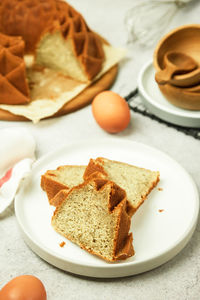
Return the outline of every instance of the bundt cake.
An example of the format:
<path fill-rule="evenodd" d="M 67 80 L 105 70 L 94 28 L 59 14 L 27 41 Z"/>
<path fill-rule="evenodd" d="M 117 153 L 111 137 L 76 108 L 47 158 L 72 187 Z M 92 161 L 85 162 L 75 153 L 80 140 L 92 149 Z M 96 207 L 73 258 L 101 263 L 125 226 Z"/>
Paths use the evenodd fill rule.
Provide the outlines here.
<path fill-rule="evenodd" d="M 65 190 L 61 190 L 56 196 L 59 200 L 60 204 L 56 209 L 52 218 L 52 227 L 59 233 L 89 252 L 98 256 L 108 261 L 114 261 L 127 258 L 135 254 L 132 244 L 132 233 L 129 233 L 130 225 L 130 218 L 126 212 L 126 192 L 114 183 L 106 180 L 91 180 L 71 189 L 69 192 Z"/>
<path fill-rule="evenodd" d="M 64 1 L 60 0 L 2 0 L 0 6 L 0 32 L 14 36 L 21 36 L 25 42 L 25 52 L 34 54 L 36 63 L 41 66 L 51 68 L 61 72 L 66 75 L 81 81 L 87 81 L 92 79 L 100 72 L 104 59 L 104 52 L 102 46 L 102 40 L 99 36 L 89 29 L 81 14 Z"/>
<path fill-rule="evenodd" d="M 84 180 L 88 180 L 90 178 L 100 177 L 114 182 L 126 191 L 127 195 L 128 205 L 128 212 L 131 217 L 134 213 L 144 201 L 153 188 L 156 186 L 159 181 L 159 172 L 137 167 L 135 166 L 120 162 L 107 159 L 105 158 L 99 157 L 95 159 L 91 159 L 84 173 Z"/>
<path fill-rule="evenodd" d="M 11 104 L 17 104 L 28 103 L 30 100 L 28 83 L 26 77 L 26 70 L 25 63 L 23 59 L 24 43 L 20 37 L 12 37 L 0 34 L 0 103 Z"/>

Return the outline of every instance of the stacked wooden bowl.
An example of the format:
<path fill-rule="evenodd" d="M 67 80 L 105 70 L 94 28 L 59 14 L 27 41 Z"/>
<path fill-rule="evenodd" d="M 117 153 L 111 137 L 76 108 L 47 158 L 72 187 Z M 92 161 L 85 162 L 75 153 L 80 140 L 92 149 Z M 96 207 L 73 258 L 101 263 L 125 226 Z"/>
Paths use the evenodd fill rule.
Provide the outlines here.
<path fill-rule="evenodd" d="M 156 72 L 155 78 L 158 84 L 160 90 L 167 100 L 174 105 L 185 109 L 194 110 L 200 110 L 200 25 L 186 25 L 177 28 L 166 35 L 161 39 L 156 48 L 154 54 L 154 65 Z"/>

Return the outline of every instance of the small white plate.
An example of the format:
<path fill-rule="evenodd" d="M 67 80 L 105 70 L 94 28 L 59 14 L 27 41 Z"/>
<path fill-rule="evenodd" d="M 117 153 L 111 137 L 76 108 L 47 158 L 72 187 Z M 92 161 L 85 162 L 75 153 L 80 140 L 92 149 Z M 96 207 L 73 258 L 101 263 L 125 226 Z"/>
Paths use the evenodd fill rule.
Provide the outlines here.
<path fill-rule="evenodd" d="M 15 207 L 16 215 L 23 237 L 32 250 L 49 263 L 64 270 L 77 274 L 94 277 L 122 277 L 137 274 L 154 268 L 164 263 L 173 257 L 184 247 L 191 237 L 194 231 L 198 217 L 199 205 L 198 193 L 195 185 L 192 179 L 180 165 L 167 155 L 157 150 L 146 145 L 131 141 L 118 139 L 110 139 L 82 141 L 69 144 L 47 155 L 35 163 L 31 177 L 25 180 L 23 186 L 18 193 L 15 200 Z M 69 164 L 86 165 L 90 158 L 95 158 L 100 156 L 128 163 L 153 170 L 159 170 L 161 175 L 161 179 L 158 185 L 151 193 L 148 198 L 132 218 L 131 232 L 133 232 L 134 240 L 135 256 L 127 260 L 114 263 L 109 263 L 97 257 L 86 252 L 54 231 L 51 225 L 51 218 L 54 208 L 49 206 L 45 192 L 43 192 L 40 186 L 40 179 L 42 174 L 49 169 L 55 169 L 60 165 Z M 62 249 L 59 245 L 63 241 L 67 242 Z M 158 186 L 163 189 L 158 191 Z"/>
<path fill-rule="evenodd" d="M 174 124 L 187 127 L 191 127 L 200 128 L 200 111 L 194 111 L 182 109 L 173 105 L 169 102 L 168 102 L 159 89 L 157 84 L 155 80 L 155 72 L 152 61 L 151 61 L 144 65 L 144 66 L 141 70 L 138 79 L 138 86 L 139 92 L 142 97 L 144 104 L 148 109 L 148 110 L 161 119 Z"/>

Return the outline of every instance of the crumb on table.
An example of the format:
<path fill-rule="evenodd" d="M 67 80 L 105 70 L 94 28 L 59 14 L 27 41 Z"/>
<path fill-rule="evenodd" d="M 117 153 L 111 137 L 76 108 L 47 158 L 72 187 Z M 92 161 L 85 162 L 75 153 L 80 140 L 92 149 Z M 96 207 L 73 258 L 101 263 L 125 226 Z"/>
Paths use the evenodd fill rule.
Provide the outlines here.
<path fill-rule="evenodd" d="M 64 241 L 59 244 L 60 247 L 64 247 L 66 243 Z"/>
<path fill-rule="evenodd" d="M 164 211 L 164 209 L 160 209 L 157 211 L 162 212 Z"/>
<path fill-rule="evenodd" d="M 163 191 L 163 188 L 159 187 L 158 188 L 159 191 Z"/>

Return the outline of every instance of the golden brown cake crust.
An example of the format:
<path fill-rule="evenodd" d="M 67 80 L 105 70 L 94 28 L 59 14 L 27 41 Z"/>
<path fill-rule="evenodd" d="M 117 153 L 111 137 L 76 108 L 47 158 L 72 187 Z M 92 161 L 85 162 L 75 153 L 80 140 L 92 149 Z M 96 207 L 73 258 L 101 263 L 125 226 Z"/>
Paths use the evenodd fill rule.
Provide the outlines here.
<path fill-rule="evenodd" d="M 10 36 L 0 33 L 0 49 L 4 48 L 8 50 L 9 50 L 10 53 L 16 56 L 18 56 L 22 58 L 24 57 L 24 52 L 25 44 L 22 38 L 23 37 L 17 36 Z"/>
<path fill-rule="evenodd" d="M 43 31 L 56 17 L 56 4 L 54 0 L 45 0 L 47 1 L 39 0 L 22 0 L 24 1 L 16 0 L 5 0 L 1 2 L 0 11 L 0 31 L 8 35 L 21 36 L 25 42 L 26 46 L 25 50 L 27 54 L 28 53 L 33 53 L 35 49 L 35 46 L 40 36 Z"/>
<path fill-rule="evenodd" d="M 50 205 L 57 206 L 59 203 L 56 198 L 55 200 L 54 198 L 59 191 L 64 189 L 65 190 L 69 190 L 69 188 L 68 186 L 63 184 L 59 182 L 55 179 L 55 181 L 52 177 L 48 176 L 51 175 L 50 172 L 47 171 L 43 176 L 42 174 L 41 181 L 41 185 L 42 189 L 46 192 L 49 202 Z"/>
<path fill-rule="evenodd" d="M 85 168 L 85 166 L 71 165 L 67 165 L 65 166 L 60 166 L 55 170 L 47 170 L 41 177 L 41 186 L 43 190 L 47 193 L 47 195 L 49 202 L 50 205 L 56 206 L 59 204 L 60 200 L 57 200 L 59 199 L 55 197 L 56 195 L 59 191 L 64 189 L 68 191 L 71 188 L 67 182 L 69 180 L 66 180 L 66 183 L 62 183 L 57 177 L 57 172 L 59 172 L 66 168 L 66 169 L 70 169 L 71 168 L 79 170 L 83 173 Z M 82 179 L 81 183 L 83 181 Z"/>
<path fill-rule="evenodd" d="M 24 104 L 29 102 L 30 100 L 28 83 L 26 77 L 26 70 L 25 63 L 23 59 L 24 43 L 20 37 L 12 37 L 0 34 L 0 104 Z"/>
<path fill-rule="evenodd" d="M 108 176 L 108 175 L 104 169 L 102 165 L 98 164 L 97 162 L 98 158 L 97 160 L 91 159 L 90 159 L 89 163 L 85 171 L 83 176 L 84 180 L 88 180 L 92 176 L 94 178 L 99 175 L 101 174 L 103 178 L 109 177 Z"/>
<path fill-rule="evenodd" d="M 113 250 L 112 259 L 107 259 L 109 258 L 104 256 L 97 253 L 92 249 L 88 249 L 87 246 L 82 243 L 78 245 L 83 249 L 108 261 L 113 262 L 119 260 L 123 260 L 128 258 L 134 255 L 134 251 L 132 243 L 133 240 L 132 233 L 129 234 L 130 227 L 131 221 L 130 216 L 127 214 L 126 209 L 127 201 L 126 196 L 126 192 L 118 186 L 113 182 L 107 180 L 101 179 L 92 179 L 72 188 L 70 191 L 62 190 L 55 197 L 62 199 L 54 212 L 52 219 L 52 226 L 54 220 L 62 207 L 67 198 L 74 190 L 78 191 L 88 184 L 93 184 L 96 191 L 100 191 L 105 188 L 106 184 L 111 186 L 111 192 L 109 196 L 108 203 L 108 213 L 112 214 L 117 211 L 118 213 L 117 225 L 115 231 L 114 245 Z M 72 237 L 63 234 L 66 238 L 74 242 Z M 56 230 L 55 226 L 52 227 Z"/>

